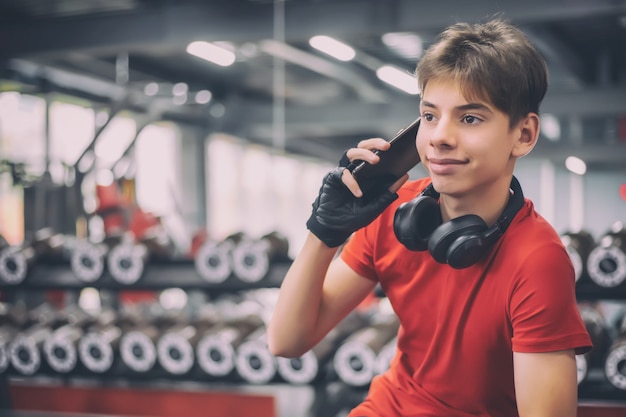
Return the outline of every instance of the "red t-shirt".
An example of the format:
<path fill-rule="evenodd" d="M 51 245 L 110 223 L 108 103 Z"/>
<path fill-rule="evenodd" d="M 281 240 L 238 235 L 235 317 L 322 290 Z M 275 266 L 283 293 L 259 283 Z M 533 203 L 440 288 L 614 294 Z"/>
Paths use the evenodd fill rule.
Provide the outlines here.
<path fill-rule="evenodd" d="M 373 379 L 366 400 L 349 413 L 349 417 L 432 416 L 469 416 L 510 417 L 518 415 L 515 400 L 513 370 L 513 352 L 544 352 L 573 349 L 579 354 L 591 349 L 591 341 L 580 316 L 576 301 L 574 272 L 568 255 L 556 231 L 535 210 L 528 199 L 505 233 L 483 259 L 469 268 L 458 270 L 436 262 L 428 252 L 410 251 L 398 242 L 393 232 L 393 219 L 396 207 L 420 193 L 431 180 L 426 178 L 406 183 L 399 192 L 399 198 L 372 223 L 354 234 L 341 253 L 342 259 L 360 275 L 379 282 L 401 322 L 398 338 L 398 351 L 388 372 Z"/>

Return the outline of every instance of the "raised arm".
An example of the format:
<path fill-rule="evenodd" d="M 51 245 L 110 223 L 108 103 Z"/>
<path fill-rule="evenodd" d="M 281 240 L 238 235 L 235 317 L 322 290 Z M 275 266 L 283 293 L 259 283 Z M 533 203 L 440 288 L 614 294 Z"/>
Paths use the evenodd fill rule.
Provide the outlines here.
<path fill-rule="evenodd" d="M 396 192 L 407 179 L 408 174 L 386 188 L 379 190 L 367 200 L 362 198 L 362 192 L 357 182 L 345 166 L 341 166 L 328 173 L 324 179 L 307 225 L 310 232 L 301 251 L 291 265 L 281 286 L 278 301 L 268 328 L 268 342 L 271 352 L 278 356 L 299 356 L 314 346 L 374 288 L 375 283 L 357 274 L 336 255 L 337 249 L 352 233 L 373 221 L 397 196 Z M 371 149 L 388 149 L 389 143 L 380 137 L 361 141 L 358 147 L 348 150 L 344 159 L 352 160 L 359 159 L 375 164 L 380 159 Z"/>
<path fill-rule="evenodd" d="M 333 260 L 336 250 L 328 247 L 313 234 L 309 234 L 301 252 L 293 263 L 284 279 L 268 330 L 268 341 L 271 352 L 278 356 L 296 357 L 303 354 L 323 338 L 325 334 L 353 309 L 373 290 L 375 283 L 357 274 L 338 257 Z"/>

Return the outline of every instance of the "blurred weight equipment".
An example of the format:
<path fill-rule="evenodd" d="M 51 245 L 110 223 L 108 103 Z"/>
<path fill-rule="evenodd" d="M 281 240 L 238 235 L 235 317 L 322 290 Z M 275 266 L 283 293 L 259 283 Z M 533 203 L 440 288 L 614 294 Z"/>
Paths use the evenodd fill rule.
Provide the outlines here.
<path fill-rule="evenodd" d="M 236 351 L 251 333 L 263 326 L 264 322 L 260 316 L 253 314 L 249 314 L 241 317 L 230 317 L 210 328 L 205 330 L 196 347 L 196 355 L 199 366 L 208 376 L 219 378 L 223 378 L 231 375 L 235 369 Z"/>
<path fill-rule="evenodd" d="M 587 267 L 587 263 L 588 257 L 591 251 L 595 246 L 595 241 L 592 235 L 587 231 L 582 230 L 577 232 L 566 232 L 561 235 L 561 239 L 566 249 L 574 268 L 575 274 L 575 280 L 578 281 L 582 278 L 588 276 Z"/>
<path fill-rule="evenodd" d="M 11 342 L 15 337 L 18 331 L 18 324 L 11 310 L 12 307 L 6 303 L 0 303 L 0 374 L 4 373 L 8 368 L 10 363 L 9 352 L 9 347 Z"/>
<path fill-rule="evenodd" d="M 604 235 L 599 239 L 594 249 L 590 252 L 587 263 L 587 268 L 589 276 L 594 283 L 602 287 L 611 288 L 619 286 L 626 281 L 626 230 L 621 223 L 618 222 Z"/>
<path fill-rule="evenodd" d="M 150 262 L 167 260 L 171 260 L 176 256 L 175 251 L 175 247 L 164 229 L 159 225 L 149 228 L 138 241 L 124 240 L 118 244 L 112 247 L 107 257 L 107 265 L 108 271 L 112 278 L 118 282 L 125 285 L 131 285 L 139 281 L 144 274 Z"/>
<path fill-rule="evenodd" d="M 376 374 L 376 359 L 382 350 L 397 334 L 399 323 L 397 316 L 391 314 L 375 315 L 372 320 L 372 323 L 357 331 L 345 340 L 337 350 L 334 357 L 333 362 L 334 369 L 339 379 L 349 385 L 357 387 L 367 385 Z"/>
<path fill-rule="evenodd" d="M 611 342 L 611 336 L 609 330 L 609 326 L 604 316 L 597 305 L 587 304 L 579 304 L 579 311 L 585 325 L 587 331 L 591 338 L 593 346 L 592 350 L 583 355 L 576 355 L 578 385 L 586 379 L 589 369 L 602 366 L 605 356 Z"/>
<path fill-rule="evenodd" d="M 260 281 L 269 273 L 271 262 L 284 261 L 289 260 L 289 242 L 287 237 L 274 230 L 257 240 L 253 239 L 245 239 L 236 244 L 231 253 L 232 257 L 232 264 L 233 272 L 238 279 L 244 282 L 251 283 Z"/>
<path fill-rule="evenodd" d="M 22 283 L 27 277 L 30 270 L 36 262 L 51 262 L 56 263 L 69 259 L 70 254 L 66 249 L 66 236 L 59 234 L 54 234 L 50 228 L 37 230 L 32 240 L 28 242 L 24 242 L 20 245 L 5 247 L 0 253 L 0 281 L 5 283 L 14 285 Z"/>
<path fill-rule="evenodd" d="M 161 366 L 168 372 L 175 375 L 182 375 L 188 373 L 193 367 L 196 362 L 195 358 L 195 354 L 199 341 L 205 336 L 207 331 L 215 326 L 219 322 L 219 317 L 214 309 L 202 309 L 196 318 L 190 323 L 181 323 L 176 325 L 164 332 L 157 342 L 157 358 Z"/>
<path fill-rule="evenodd" d="M 84 334 L 86 328 L 95 321 L 95 317 L 89 314 L 76 305 L 73 305 L 66 308 L 62 313 L 63 319 L 67 323 L 57 329 L 52 333 L 51 337 L 45 340 L 43 348 L 44 355 L 47 362 L 54 371 L 61 373 L 68 373 L 74 370 L 78 363 L 78 344 Z"/>
<path fill-rule="evenodd" d="M 0 375 L 4 373 L 8 369 L 10 362 L 10 357 L 9 349 L 10 343 L 15 337 L 17 333 L 17 329 L 13 326 L 6 324 L 1 326 L 0 327 Z"/>
<path fill-rule="evenodd" d="M 129 285 L 136 283 L 143 275 L 147 261 L 149 257 L 149 253 L 147 247 L 141 244 L 137 244 L 133 242 L 123 242 L 113 247 L 112 247 L 107 257 L 107 265 L 108 271 L 112 278 L 119 283 Z"/>
<path fill-rule="evenodd" d="M 608 350 L 604 366 L 604 372 L 609 383 L 614 387 L 620 390 L 626 391 L 626 315 L 621 319 L 621 323 L 618 327 L 618 335 L 614 340 Z"/>
<path fill-rule="evenodd" d="M 10 359 L 12 367 L 19 373 L 25 375 L 33 375 L 39 370 L 42 364 L 42 351 L 45 341 L 51 337 L 53 331 L 65 323 L 61 315 L 51 306 L 47 303 L 44 303 L 29 312 L 26 320 L 11 343 L 10 348 Z"/>
<path fill-rule="evenodd" d="M 128 314 L 123 313 L 118 316 L 117 312 L 113 310 L 106 310 L 98 313 L 97 321 L 86 329 L 78 344 L 78 353 L 80 361 L 89 371 L 100 374 L 107 372 L 113 368 L 119 357 L 119 344 L 121 337 L 125 330 L 135 323 L 137 319 Z"/>
<path fill-rule="evenodd" d="M 204 280 L 210 283 L 221 283 L 230 277 L 233 271 L 231 253 L 236 244 L 240 242 L 245 236 L 241 231 L 230 235 L 221 241 L 215 241 L 208 238 L 199 248 L 194 257 L 194 263 L 196 271 Z"/>
<path fill-rule="evenodd" d="M 157 357 L 156 344 L 163 330 L 182 322 L 183 318 L 178 312 L 174 313 L 161 311 L 153 312 L 148 310 L 147 314 L 142 314 L 142 319 L 123 334 L 120 341 L 119 348 L 122 361 L 130 370 L 140 373 L 144 373 L 151 370 L 157 362 Z"/>
<path fill-rule="evenodd" d="M 382 374 L 388 370 L 392 361 L 395 356 L 397 349 L 397 337 L 394 337 L 384 346 L 378 354 L 376 358 L 375 370 L 375 374 Z"/>
<path fill-rule="evenodd" d="M 94 243 L 87 240 L 77 240 L 71 255 L 70 264 L 73 274 L 80 280 L 85 283 L 92 283 L 98 281 L 104 274 L 106 263 L 106 258 L 110 248 L 120 243 L 123 238 L 123 234 L 117 235 L 110 235 L 105 238 L 103 242 L 99 243 Z"/>
<path fill-rule="evenodd" d="M 364 316 L 355 310 L 334 327 L 319 343 L 303 355 L 296 358 L 277 357 L 278 374 L 287 382 L 295 384 L 307 384 L 311 383 L 322 376 L 325 369 L 331 362 L 334 354 L 337 348 L 346 337 L 366 324 Z"/>
<path fill-rule="evenodd" d="M 271 382 L 277 374 L 277 367 L 276 358 L 271 353 L 267 345 L 267 335 L 265 326 L 261 326 L 246 338 L 236 351 L 235 366 L 238 375 L 245 381 L 251 384 L 265 384 Z"/>

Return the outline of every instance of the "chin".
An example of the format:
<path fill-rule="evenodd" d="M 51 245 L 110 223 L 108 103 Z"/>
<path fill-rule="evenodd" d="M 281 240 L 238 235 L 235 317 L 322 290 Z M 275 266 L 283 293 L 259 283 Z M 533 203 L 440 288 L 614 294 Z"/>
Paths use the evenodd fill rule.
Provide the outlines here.
<path fill-rule="evenodd" d="M 443 194 L 452 195 L 456 194 L 461 193 L 464 187 L 462 182 L 452 177 L 445 177 L 443 178 L 439 176 L 431 176 L 432 183 L 434 188 L 438 193 Z"/>

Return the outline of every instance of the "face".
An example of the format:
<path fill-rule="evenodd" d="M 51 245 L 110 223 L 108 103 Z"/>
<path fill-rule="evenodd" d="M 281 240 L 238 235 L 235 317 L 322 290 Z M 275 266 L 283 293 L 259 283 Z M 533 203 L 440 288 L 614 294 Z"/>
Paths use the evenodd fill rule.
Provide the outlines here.
<path fill-rule="evenodd" d="M 444 80 L 430 80 L 423 92 L 420 105 L 421 123 L 417 137 L 417 146 L 423 165 L 429 173 L 435 188 L 439 193 L 460 197 L 464 195 L 486 196 L 493 187 L 508 187 L 510 177 L 513 171 L 517 140 L 520 135 L 520 129 L 516 128 L 510 129 L 508 116 L 483 99 L 465 99 L 456 81 Z"/>

